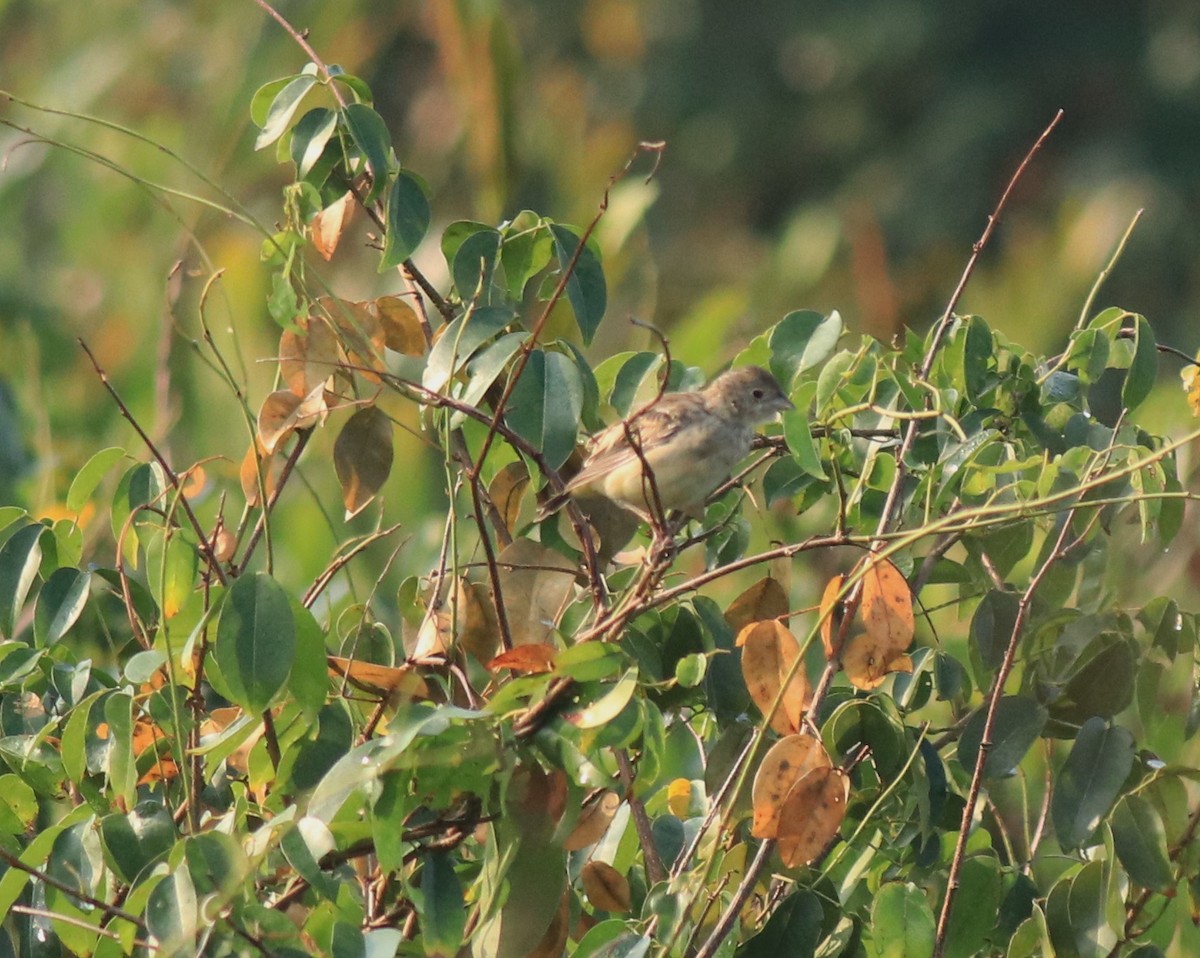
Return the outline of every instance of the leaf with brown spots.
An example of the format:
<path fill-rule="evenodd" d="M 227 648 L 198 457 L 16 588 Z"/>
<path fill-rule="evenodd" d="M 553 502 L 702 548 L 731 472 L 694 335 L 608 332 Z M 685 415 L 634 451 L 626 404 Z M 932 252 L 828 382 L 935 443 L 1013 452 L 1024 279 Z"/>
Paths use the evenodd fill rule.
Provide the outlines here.
<path fill-rule="evenodd" d="M 872 558 L 863 575 L 861 609 L 863 624 L 869 634 L 890 648 L 902 651 L 911 643 L 914 633 L 914 619 L 911 590 L 903 576 L 890 561 L 880 558 Z"/>
<path fill-rule="evenodd" d="M 514 533 L 520 519 L 522 503 L 530 484 L 530 478 L 525 464 L 520 461 L 515 461 L 503 467 L 492 480 L 488 488 L 488 496 L 495 505 L 503 520 L 506 529 L 510 535 Z"/>
<path fill-rule="evenodd" d="M 780 856 L 785 865 L 790 868 L 809 864 L 818 858 L 837 836 L 845 816 L 849 785 L 849 778 L 840 768 L 820 767 L 807 772 L 792 788 L 786 798 L 780 811 L 776 836 Z"/>
<path fill-rule="evenodd" d="M 777 579 L 768 576 L 761 579 L 743 592 L 730 604 L 725 613 L 725 619 L 736 634 L 753 622 L 779 618 L 786 622 L 786 616 L 789 610 L 787 594 Z"/>
<path fill-rule="evenodd" d="M 799 779 L 813 769 L 830 767 L 832 763 L 821 742 L 809 734 L 797 734 L 784 737 L 774 744 L 764 757 L 755 776 L 752 791 L 753 818 L 751 832 L 755 838 L 776 838 L 780 813 L 788 794 Z"/>
<path fill-rule="evenodd" d="M 841 663 L 850 682 L 859 689 L 870 690 L 881 685 L 886 675 L 892 672 L 912 672 L 913 666 L 911 658 L 901 650 L 896 650 L 888 637 L 879 638 L 868 633 L 859 633 L 847 641 L 841 656 Z"/>
<path fill-rule="evenodd" d="M 800 645 L 791 632 L 776 619 L 751 623 L 743 628 L 737 637 L 736 644 L 742 648 L 741 666 L 746 684 L 752 699 L 762 714 L 768 717 L 771 727 L 784 736 L 799 731 L 801 719 L 811 697 L 811 690 L 803 662 L 796 664 L 800 654 Z M 780 698 L 780 692 L 790 674 L 790 679 Z"/>

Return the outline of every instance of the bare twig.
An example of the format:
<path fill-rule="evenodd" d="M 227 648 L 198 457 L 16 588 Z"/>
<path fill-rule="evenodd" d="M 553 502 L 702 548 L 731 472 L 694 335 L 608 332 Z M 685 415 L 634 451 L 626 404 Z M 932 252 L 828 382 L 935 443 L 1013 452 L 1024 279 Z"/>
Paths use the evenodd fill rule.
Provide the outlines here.
<path fill-rule="evenodd" d="M 614 750 L 625 798 L 629 806 L 643 854 L 647 881 L 650 886 L 667 879 L 667 873 L 654 841 L 651 825 L 643 802 L 634 793 L 634 784 L 635 774 L 627 749 L 619 748 Z"/>

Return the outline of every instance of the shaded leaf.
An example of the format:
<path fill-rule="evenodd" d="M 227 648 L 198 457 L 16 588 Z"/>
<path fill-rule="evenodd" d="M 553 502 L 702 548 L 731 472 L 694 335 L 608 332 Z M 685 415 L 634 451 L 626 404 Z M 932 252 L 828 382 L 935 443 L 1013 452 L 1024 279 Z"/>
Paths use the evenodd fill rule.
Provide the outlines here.
<path fill-rule="evenodd" d="M 609 912 L 624 913 L 631 909 L 631 896 L 628 880 L 611 865 L 601 861 L 592 860 L 586 863 L 581 872 L 581 880 L 584 890 L 591 905 L 598 910 Z"/>
<path fill-rule="evenodd" d="M 341 357 L 337 337 L 329 323 L 323 316 L 313 314 L 299 321 L 295 329 L 285 330 L 281 335 L 279 349 L 281 375 L 289 390 L 298 397 L 310 396 L 317 387 L 326 384 L 341 361 Z"/>
<path fill-rule="evenodd" d="M 1166 893 L 1174 884 L 1174 876 L 1169 859 L 1165 829 L 1158 811 L 1148 799 L 1138 794 L 1127 794 L 1116 805 L 1112 819 L 1113 838 L 1116 851 L 1131 880 L 1145 888 Z"/>
<path fill-rule="evenodd" d="M 543 453 L 550 468 L 559 468 L 574 451 L 583 405 L 583 385 L 577 368 L 569 357 L 561 353 L 536 350 L 531 354 L 511 394 L 505 416 L 511 427 Z"/>
<path fill-rule="evenodd" d="M 988 753 L 985 775 L 992 778 L 1007 776 L 1013 772 L 1028 750 L 1041 734 L 1048 717 L 1045 707 L 1026 696 L 1003 696 L 997 704 L 992 732 L 992 745 Z M 968 772 L 972 772 L 978 760 L 983 730 L 986 718 L 986 708 L 981 708 L 971 716 L 963 730 L 958 747 L 959 760 Z"/>
<path fill-rule="evenodd" d="M 420 320 L 412 306 L 400 296 L 385 296 L 374 300 L 369 307 L 376 312 L 383 331 L 384 343 L 388 349 L 405 355 L 417 357 L 424 355 L 426 348 L 425 336 Z"/>
<path fill-rule="evenodd" d="M 584 807 L 574 828 L 564 841 L 563 846 L 565 851 L 577 851 L 595 844 L 603 837 L 621 804 L 620 796 L 613 790 L 603 790 Z"/>
<path fill-rule="evenodd" d="M 882 885 L 874 897 L 871 908 L 871 935 L 869 941 L 869 953 L 875 958 L 923 958 L 932 954 L 935 936 L 935 921 L 930 904 L 921 890 L 911 883 L 888 882 Z"/>
<path fill-rule="evenodd" d="M 431 209 L 421 183 L 408 172 L 400 171 L 395 178 L 388 196 L 386 215 L 387 232 L 379 268 L 380 272 L 397 266 L 411 258 L 427 234 L 431 219 Z"/>
<path fill-rule="evenodd" d="M 1134 741 L 1131 732 L 1119 726 L 1110 726 L 1101 718 L 1095 717 L 1088 720 L 1080 730 L 1066 762 L 1059 776 L 1052 803 L 1052 816 L 1058 841 L 1064 849 L 1076 849 L 1091 844 L 1094 833 L 1113 806 L 1132 767 L 1134 758 Z"/>
<path fill-rule="evenodd" d="M 738 635 L 736 644 L 742 648 L 741 665 L 747 688 L 755 704 L 776 731 L 784 736 L 799 730 L 802 716 L 812 694 L 803 661 L 797 663 L 800 656 L 800 646 L 793 634 L 776 619 L 749 624 Z"/>
<path fill-rule="evenodd" d="M 355 144 L 363 156 L 372 179 L 371 187 L 363 201 L 368 203 L 375 199 L 385 186 L 389 170 L 391 147 L 390 135 L 383 120 L 376 111 L 362 103 L 350 103 L 342 111 L 343 121 Z"/>
<path fill-rule="evenodd" d="M 600 261 L 591 248 L 585 245 L 580 252 L 572 273 L 566 284 L 565 291 L 572 308 L 585 345 L 591 344 L 608 304 L 605 278 Z M 578 236 L 568 227 L 552 223 L 550 229 L 561 271 L 568 269 L 580 244 Z"/>
<path fill-rule="evenodd" d="M 287 682 L 295 652 L 295 628 L 288 596 L 285 590 L 264 572 L 240 576 L 228 590 L 219 619 L 212 653 L 220 672 L 220 681 L 211 676 L 223 695 L 253 714 L 263 712 Z"/>
<path fill-rule="evenodd" d="M 820 741 L 808 734 L 797 734 L 784 737 L 774 744 L 764 757 L 755 776 L 752 790 L 753 820 L 751 832 L 757 838 L 776 838 L 783 806 L 794 785 L 805 775 L 814 769 L 831 767 L 831 761 Z"/>
<path fill-rule="evenodd" d="M 807 772 L 789 791 L 779 811 L 776 835 L 780 857 L 785 865 L 790 868 L 810 864 L 826 849 L 838 834 L 845 814 L 849 787 L 849 778 L 841 769 L 818 767 Z"/>
<path fill-rule="evenodd" d="M 346 520 L 351 519 L 365 508 L 379 492 L 390 473 L 393 460 L 392 427 L 390 419 L 374 405 L 367 405 L 355 412 L 344 425 L 335 442 L 334 449 L 334 466 L 342 489 Z"/>

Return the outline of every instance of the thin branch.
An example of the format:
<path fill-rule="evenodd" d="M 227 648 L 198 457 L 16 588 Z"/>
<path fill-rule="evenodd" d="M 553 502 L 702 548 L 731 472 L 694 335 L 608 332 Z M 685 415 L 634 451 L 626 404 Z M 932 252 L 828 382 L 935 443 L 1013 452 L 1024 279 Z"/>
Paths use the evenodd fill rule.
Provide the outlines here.
<path fill-rule="evenodd" d="M 145 931 L 145 925 L 141 918 L 109 903 L 76 889 L 38 868 L 27 864 L 4 848 L 0 846 L 0 860 L 10 867 L 16 869 L 57 890 L 77 900 L 100 910 L 108 916 L 126 921 Z"/>
<path fill-rule="evenodd" d="M 266 530 L 270 515 L 281 495 L 287 481 L 312 434 L 312 429 L 297 430 L 297 442 L 285 461 L 275 486 L 262 511 L 244 551 L 238 570 L 239 575 L 244 573 L 250 561 L 260 539 Z"/>
<path fill-rule="evenodd" d="M 622 785 L 643 853 L 647 882 L 651 886 L 665 880 L 668 876 L 654 840 L 651 826 L 643 801 L 634 794 L 635 773 L 627 749 L 617 748 L 614 752 Z"/>
<path fill-rule="evenodd" d="M 99 379 L 116 404 L 121 414 L 132 426 L 161 467 L 173 488 L 180 493 L 178 501 L 181 505 L 198 540 L 198 547 L 204 556 L 210 568 L 224 586 L 228 584 L 228 578 L 214 552 L 213 547 L 198 520 L 187 498 L 182 492 L 182 486 L 178 477 L 156 445 L 137 421 L 112 384 L 107 374 L 100 366 L 94 355 L 83 339 L 79 337 L 77 341 L 88 357 Z"/>

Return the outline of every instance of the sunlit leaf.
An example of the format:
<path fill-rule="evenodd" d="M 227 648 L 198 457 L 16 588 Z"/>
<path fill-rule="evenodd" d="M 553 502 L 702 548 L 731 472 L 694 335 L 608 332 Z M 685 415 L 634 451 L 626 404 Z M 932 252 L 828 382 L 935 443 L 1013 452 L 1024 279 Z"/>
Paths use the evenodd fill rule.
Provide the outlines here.
<path fill-rule="evenodd" d="M 861 615 L 864 627 L 869 635 L 891 650 L 902 652 L 910 645 L 914 634 L 914 620 L 911 592 L 905 579 L 892 563 L 885 559 L 873 558 L 868 564 L 862 580 Z"/>
<path fill-rule="evenodd" d="M 751 623 L 771 619 L 783 619 L 789 611 L 788 597 L 783 587 L 778 580 L 770 576 L 766 576 L 745 590 L 729 605 L 724 614 L 725 619 L 735 634 Z"/>
<path fill-rule="evenodd" d="M 755 776 L 752 791 L 753 814 L 752 834 L 758 838 L 775 838 L 778 830 L 779 819 L 784 803 L 793 786 L 812 769 L 831 767 L 831 761 L 820 741 L 807 734 L 797 734 L 784 737 L 775 743 L 764 757 Z"/>
<path fill-rule="evenodd" d="M 38 594 L 34 620 L 34 636 L 36 644 L 42 646 L 52 644 L 62 638 L 76 622 L 86 606 L 91 584 L 91 574 L 72 567 L 64 567 L 56 570 L 48 578 Z"/>
<path fill-rule="evenodd" d="M 353 193 L 348 192 L 323 209 L 313 218 L 308 227 L 314 248 L 327 261 L 331 260 L 344 231 L 352 220 L 356 205 Z"/>
<path fill-rule="evenodd" d="M 341 359 L 337 338 L 325 317 L 315 314 L 301 320 L 296 329 L 285 330 L 281 335 L 279 350 L 281 375 L 291 392 L 298 397 L 310 396 L 317 387 L 327 383 Z"/>
<path fill-rule="evenodd" d="M 506 418 L 511 427 L 544 454 L 548 467 L 557 468 L 565 462 L 575 448 L 583 402 L 583 390 L 578 371 L 570 358 L 561 353 L 535 350 L 530 357 L 510 397 Z"/>
<path fill-rule="evenodd" d="M 337 113 L 321 106 L 307 111 L 293 127 L 289 143 L 289 150 L 291 158 L 296 167 L 296 179 L 305 179 L 315 167 L 337 127 Z"/>
<path fill-rule="evenodd" d="M 257 420 L 257 438 L 263 450 L 270 455 L 296 430 L 310 428 L 318 423 L 327 410 L 323 383 L 319 383 L 307 396 L 300 397 L 290 390 L 279 390 L 268 395 L 260 408 Z"/>
<path fill-rule="evenodd" d="M 839 574 L 832 577 L 824 589 L 819 608 L 820 632 L 827 659 L 832 659 L 834 655 L 834 637 L 840 633 L 843 616 L 840 599 L 845 580 L 845 576 Z"/>
<path fill-rule="evenodd" d="M 847 677 L 856 688 L 870 690 L 880 686 L 888 674 L 895 672 L 913 672 L 913 662 L 909 656 L 895 650 L 890 640 L 864 632 L 853 636 L 846 643 L 841 654 L 841 663 Z"/>
<path fill-rule="evenodd" d="M 407 356 L 423 356 L 426 349 L 425 336 L 419 319 L 413 307 L 400 296 L 385 296 L 377 299 L 371 304 L 379 319 L 383 332 L 385 345 L 389 349 Z"/>
<path fill-rule="evenodd" d="M 849 787 L 849 777 L 839 769 L 818 766 L 804 774 L 790 789 L 779 810 L 776 833 L 780 857 L 788 868 L 811 863 L 824 851 L 838 834 L 845 813 Z"/>
<path fill-rule="evenodd" d="M 386 183 L 390 165 L 391 143 L 389 132 L 383 120 L 375 110 L 362 103 L 350 103 L 342 111 L 343 121 L 355 144 L 363 156 L 372 179 L 370 190 L 364 199 L 369 203 L 382 191 Z"/>
<path fill-rule="evenodd" d="M 0 634 L 9 639 L 14 637 L 17 618 L 36 577 L 42 555 L 40 540 L 47 528 L 39 523 L 30 523 L 13 534 L 0 549 Z"/>
<path fill-rule="evenodd" d="M 269 90 L 274 93 L 266 110 L 259 123 L 261 130 L 255 141 L 255 150 L 261 149 L 269 145 L 282 136 L 304 97 L 316 82 L 315 74 L 303 74 L 291 78 L 275 93 L 273 84 L 269 84 L 260 89 L 255 98 L 260 101 L 265 98 Z M 257 105 L 252 104 L 252 119 L 259 111 Z"/>
<path fill-rule="evenodd" d="M 742 672 L 752 699 L 762 714 L 769 718 L 770 725 L 779 733 L 785 735 L 798 731 L 803 713 L 812 694 L 803 662 L 793 667 L 799 658 L 800 646 L 793 634 L 776 619 L 749 624 L 738 634 L 737 643 L 742 649 Z"/>
<path fill-rule="evenodd" d="M 537 674 L 554 671 L 554 664 L 559 652 L 558 648 L 552 645 L 534 644 L 524 644 L 500 654 L 487 663 L 488 669 L 492 671 L 503 669 Z"/>
<path fill-rule="evenodd" d="M 65 500 L 65 504 L 69 511 L 78 513 L 85 505 L 110 469 L 125 456 L 124 450 L 118 447 L 108 447 L 93 454 L 75 476 L 72 481 Z"/>
<path fill-rule="evenodd" d="M 914 958 L 932 954 L 935 937 L 935 923 L 931 907 L 924 893 L 912 883 L 889 882 L 882 885 L 874 897 L 871 907 L 871 929 L 869 953 L 874 958 Z"/>
<path fill-rule="evenodd" d="M 342 490 L 346 520 L 351 519 L 365 508 L 379 492 L 391 471 L 393 456 L 391 420 L 375 405 L 367 405 L 356 411 L 344 425 L 335 442 L 334 449 L 334 465 Z"/>

